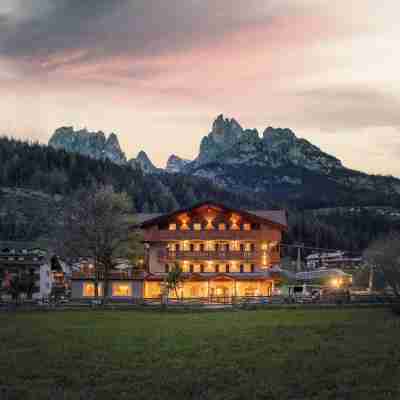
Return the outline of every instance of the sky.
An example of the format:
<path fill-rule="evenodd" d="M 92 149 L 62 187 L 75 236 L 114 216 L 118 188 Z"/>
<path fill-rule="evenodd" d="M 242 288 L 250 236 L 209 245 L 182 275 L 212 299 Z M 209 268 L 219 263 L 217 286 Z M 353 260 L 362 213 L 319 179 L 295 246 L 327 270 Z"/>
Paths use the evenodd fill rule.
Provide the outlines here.
<path fill-rule="evenodd" d="M 117 134 L 128 158 L 144 149 L 156 165 L 163 166 L 170 154 L 192 159 L 197 156 L 201 138 L 210 132 L 212 121 L 221 113 L 240 122 L 244 128 L 257 128 L 261 134 L 267 126 L 286 127 L 342 160 L 346 166 L 371 173 L 400 175 L 400 55 L 398 44 L 400 37 L 400 2 L 395 0 L 150 0 L 0 0 L 0 134 L 46 143 L 56 128 L 66 126 Z"/>

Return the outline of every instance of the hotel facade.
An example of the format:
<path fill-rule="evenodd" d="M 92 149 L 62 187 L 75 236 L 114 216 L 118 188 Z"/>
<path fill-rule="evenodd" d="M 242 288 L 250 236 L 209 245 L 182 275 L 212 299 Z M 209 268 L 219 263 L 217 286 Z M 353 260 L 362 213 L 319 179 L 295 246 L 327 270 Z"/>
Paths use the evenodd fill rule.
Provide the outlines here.
<path fill-rule="evenodd" d="M 169 291 L 170 298 L 191 299 L 202 299 L 209 302 L 218 302 L 236 297 L 268 296 L 272 295 L 277 279 L 273 272 L 273 267 L 280 264 L 280 246 L 283 234 L 287 229 L 287 216 L 284 210 L 264 211 L 248 211 L 231 208 L 211 202 L 204 202 L 193 207 L 162 215 L 138 215 L 145 253 L 143 271 L 112 272 L 109 277 L 109 297 L 116 300 L 143 299 L 160 299 L 166 292 L 166 278 L 172 269 L 178 267 L 183 271 L 182 280 L 177 291 Z M 74 275 L 72 285 L 72 297 L 77 298 L 94 298 L 94 282 L 89 270 Z M 102 281 L 99 285 L 99 295 L 102 295 Z"/>

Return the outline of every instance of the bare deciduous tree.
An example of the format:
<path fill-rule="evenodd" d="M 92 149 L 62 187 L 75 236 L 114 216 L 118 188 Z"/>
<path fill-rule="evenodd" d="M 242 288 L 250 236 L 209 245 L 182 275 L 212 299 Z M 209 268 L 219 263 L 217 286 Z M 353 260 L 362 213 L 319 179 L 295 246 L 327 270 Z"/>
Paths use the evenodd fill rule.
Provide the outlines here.
<path fill-rule="evenodd" d="M 372 266 L 382 273 L 386 284 L 391 288 L 396 296 L 400 298 L 400 234 L 396 233 L 392 233 L 387 236 L 373 242 L 365 252 L 365 256 L 367 260 Z"/>
<path fill-rule="evenodd" d="M 116 265 L 116 259 L 123 255 L 122 250 L 131 239 L 132 219 L 128 217 L 132 209 L 130 200 L 125 193 L 116 193 L 112 187 L 101 187 L 96 189 L 79 191 L 71 200 L 64 213 L 64 222 L 61 229 L 60 244 L 65 254 L 74 257 L 89 257 L 93 260 L 95 272 L 95 296 L 98 297 L 98 283 L 101 274 L 104 280 L 103 292 L 104 302 L 108 299 L 109 273 Z"/>

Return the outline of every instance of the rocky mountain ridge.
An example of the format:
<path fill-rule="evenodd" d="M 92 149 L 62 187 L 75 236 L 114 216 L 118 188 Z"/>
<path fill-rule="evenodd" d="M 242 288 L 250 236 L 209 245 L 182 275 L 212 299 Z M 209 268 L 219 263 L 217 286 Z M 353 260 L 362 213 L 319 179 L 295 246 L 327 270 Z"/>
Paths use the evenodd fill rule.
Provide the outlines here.
<path fill-rule="evenodd" d="M 212 125 L 210 133 L 201 140 L 199 155 L 192 161 L 183 159 L 173 154 L 169 159 L 165 169 L 157 168 L 143 151 L 134 159 L 127 161 L 120 149 L 117 137 L 111 134 L 107 141 L 102 133 L 89 134 L 86 130 L 75 132 L 68 128 L 62 128 L 56 131 L 49 144 L 70 151 L 76 151 L 94 158 L 106 158 L 119 163 L 140 167 L 144 174 L 179 174 L 204 178 L 225 189 L 238 193 L 253 193 L 257 196 L 267 197 L 273 201 L 292 203 L 302 206 L 319 207 L 348 204 L 379 205 L 397 202 L 400 197 L 400 180 L 392 177 L 370 175 L 346 168 L 339 159 L 325 152 L 305 139 L 297 137 L 293 131 L 287 128 L 279 128 L 267 127 L 261 135 L 256 129 L 245 129 L 234 119 L 229 119 L 220 114 Z M 112 139 L 112 146 L 108 143 Z"/>
<path fill-rule="evenodd" d="M 56 130 L 49 141 L 49 146 L 50 146 L 56 149 L 63 149 L 69 152 L 74 152 L 91 157 L 95 159 L 103 160 L 107 159 L 120 165 L 127 162 L 126 157 L 120 146 L 117 136 L 113 132 L 106 139 L 106 135 L 101 131 L 95 132 L 91 132 L 85 129 L 75 131 L 72 127 L 61 127 Z"/>
<path fill-rule="evenodd" d="M 169 173 L 179 173 L 183 171 L 186 167 L 186 166 L 192 162 L 191 160 L 183 159 L 175 155 L 171 155 L 168 160 L 167 163 L 165 171 Z"/>

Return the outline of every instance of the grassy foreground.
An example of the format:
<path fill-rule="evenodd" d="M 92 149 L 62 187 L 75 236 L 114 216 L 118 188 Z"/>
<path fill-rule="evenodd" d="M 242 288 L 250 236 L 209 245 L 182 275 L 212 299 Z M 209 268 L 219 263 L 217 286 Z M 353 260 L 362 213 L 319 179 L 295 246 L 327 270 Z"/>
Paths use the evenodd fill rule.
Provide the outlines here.
<path fill-rule="evenodd" d="M 0 315 L 0 399 L 86 399 L 251 399 L 400 399 L 400 318 L 383 309 L 306 310 L 290 310 L 180 314 L 143 312 L 93 312 L 27 313 Z"/>

